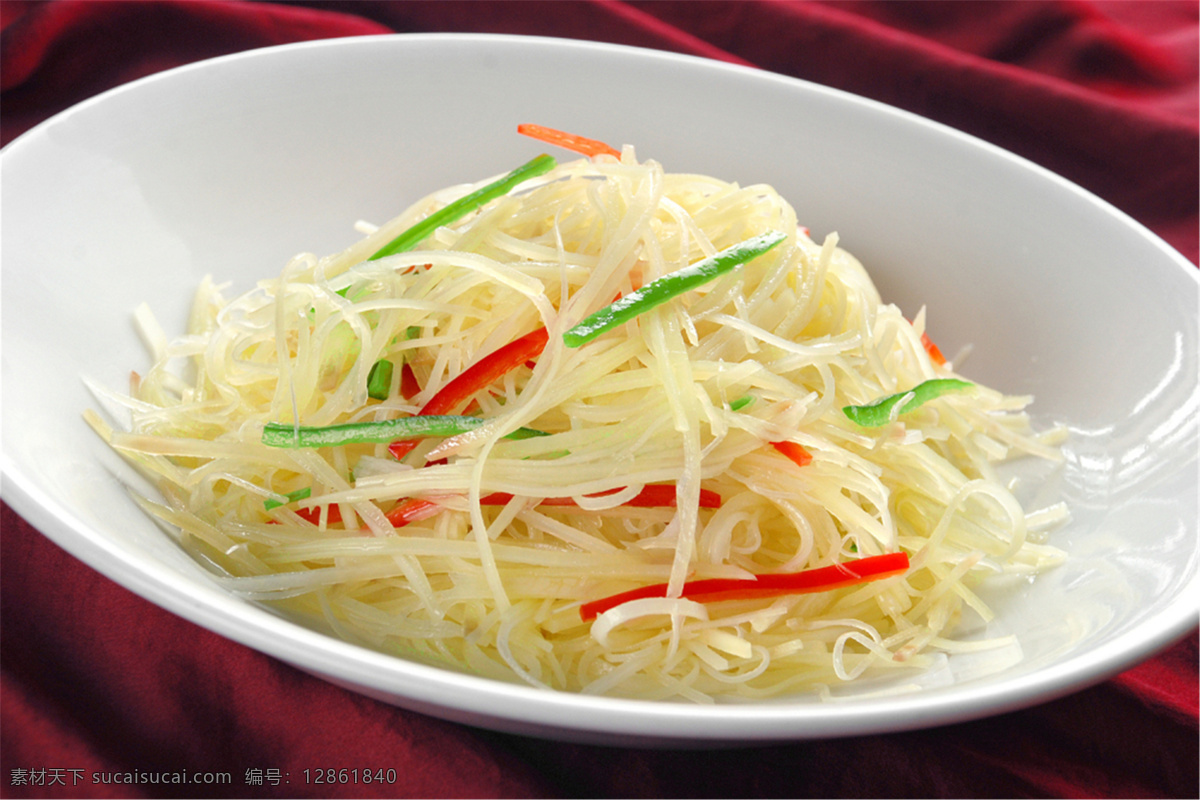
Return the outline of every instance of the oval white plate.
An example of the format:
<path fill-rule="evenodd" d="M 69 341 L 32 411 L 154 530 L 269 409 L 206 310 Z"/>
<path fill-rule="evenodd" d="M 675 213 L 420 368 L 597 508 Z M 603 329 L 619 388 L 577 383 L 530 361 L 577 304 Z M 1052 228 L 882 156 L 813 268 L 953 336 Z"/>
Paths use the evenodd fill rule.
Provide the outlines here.
<path fill-rule="evenodd" d="M 964 720 L 1036 703 L 1103 679 L 1172 642 L 1197 622 L 1198 270 L 1148 231 L 1087 192 L 1002 150 L 895 109 L 773 74 L 663 53 L 568 41 L 463 35 L 423 35 L 332 40 L 243 53 L 154 75 L 89 100 L 27 133 L 3 150 L 3 492 L 6 501 L 61 546 L 112 579 L 187 619 L 367 695 L 449 719 L 508 731 L 593 742 L 692 744 L 783 740 L 900 730 Z M 927 304 L 930 326 L 948 356 L 972 344 L 966 374 L 1011 393 L 1033 393 L 1038 424 L 1066 423 L 1072 431 L 1064 467 L 1029 471 L 1034 504 L 1066 499 L 1075 519 L 1052 540 L 1072 553 L 1069 563 L 1034 582 L 988 592 L 998 616 L 988 633 L 1016 635 L 1009 663 L 961 658 L 888 696 L 857 692 L 834 704 L 801 697 L 765 704 L 712 706 L 635 702 L 538 691 L 410 663 L 345 644 L 222 592 L 132 504 L 122 484 L 136 479 L 87 429 L 79 414 L 95 404 L 76 375 L 118 387 L 147 360 L 128 320 L 137 303 L 148 302 L 172 334 L 181 331 L 193 287 L 206 272 L 240 290 L 277 271 L 296 251 L 331 252 L 355 240 L 355 219 L 383 221 L 429 190 L 506 171 L 541 149 L 514 132 L 520 122 L 536 122 L 635 147 L 668 169 L 776 185 L 818 237 L 832 230 L 869 268 L 887 299 L 911 314 Z"/>

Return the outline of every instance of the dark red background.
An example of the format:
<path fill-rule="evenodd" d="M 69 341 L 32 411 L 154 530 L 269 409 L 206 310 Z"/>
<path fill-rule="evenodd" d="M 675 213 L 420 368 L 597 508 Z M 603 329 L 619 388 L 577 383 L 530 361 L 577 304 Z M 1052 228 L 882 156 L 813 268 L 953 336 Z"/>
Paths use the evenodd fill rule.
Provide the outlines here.
<path fill-rule="evenodd" d="M 1109 681 L 1041 706 L 980 721 L 909 733 L 704 752 L 589 747 L 486 732 L 403 711 L 342 690 L 187 623 L 129 593 L 68 556 L 5 507 L 2 516 L 0 793 L 6 796 L 403 796 L 1158 797 L 1198 796 L 1197 634 Z M 1196 2 L 614 2 L 417 2 L 237 3 L 215 2 L 6 2 L 0 3 L 0 137 L 4 144 L 63 108 L 118 84 L 184 63 L 250 48 L 310 39 L 391 32 L 480 31 L 584 38 L 669 50 L 752 65 L 865 95 L 936 119 L 1028 157 L 1103 197 L 1147 225 L 1195 263 L 1198 257 L 1198 43 L 1200 8 Z M 91 772 L 229 771 L 230 787 L 94 786 Z M 304 785 L 303 771 L 320 767 L 395 768 L 396 784 Z M 62 769 L 67 786 L 13 785 L 19 770 Z M 288 785 L 246 785 L 248 769 L 291 773 Z M 72 787 L 72 768 L 86 777 Z"/>

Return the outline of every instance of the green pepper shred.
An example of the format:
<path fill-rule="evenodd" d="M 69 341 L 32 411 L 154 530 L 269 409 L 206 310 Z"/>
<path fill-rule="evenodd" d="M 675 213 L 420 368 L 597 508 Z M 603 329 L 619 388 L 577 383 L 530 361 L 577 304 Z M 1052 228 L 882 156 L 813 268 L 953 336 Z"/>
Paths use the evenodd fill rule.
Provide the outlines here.
<path fill-rule="evenodd" d="M 879 427 L 890 421 L 893 407 L 906 397 L 911 398 L 900 407 L 899 414 L 906 413 L 929 401 L 947 393 L 966 390 L 974 385 L 969 382 L 957 379 L 929 379 L 906 391 L 900 392 L 884 397 L 869 404 L 844 406 L 843 412 L 850 420 L 863 427 Z"/>
<path fill-rule="evenodd" d="M 671 299 L 704 284 L 765 253 L 786 239 L 786 235 L 774 230 L 743 241 L 714 255 L 656 279 L 592 314 L 563 334 L 564 343 L 569 347 L 579 347 L 602 334 Z"/>
<path fill-rule="evenodd" d="M 287 499 L 286 503 L 271 499 L 264 500 L 264 509 L 269 510 L 300 500 L 305 499 L 311 496 L 311 487 L 306 487 L 284 495 Z"/>
<path fill-rule="evenodd" d="M 746 394 L 729 403 L 729 409 L 736 412 L 754 403 L 755 397 L 752 395 Z"/>
<path fill-rule="evenodd" d="M 389 397 L 394 366 L 390 360 L 380 359 L 373 364 L 367 378 L 367 389 L 369 398 L 380 400 L 385 400 Z"/>
<path fill-rule="evenodd" d="M 556 159 L 544 153 L 521 166 L 499 179 L 447 205 L 407 229 L 370 256 L 367 260 L 375 260 L 413 249 L 438 228 L 455 221 L 491 201 L 507 193 L 524 181 L 548 172 L 556 166 Z"/>
<path fill-rule="evenodd" d="M 356 443 L 388 443 L 399 440 L 454 436 L 483 426 L 488 421 L 477 417 L 448 415 L 418 415 L 390 420 L 355 423 L 346 423 L 320 427 L 296 426 L 286 423 L 267 423 L 263 428 L 261 443 L 268 446 L 298 448 L 335 446 Z M 544 432 L 526 428 L 520 428 L 503 438 L 518 439 L 548 435 Z"/>

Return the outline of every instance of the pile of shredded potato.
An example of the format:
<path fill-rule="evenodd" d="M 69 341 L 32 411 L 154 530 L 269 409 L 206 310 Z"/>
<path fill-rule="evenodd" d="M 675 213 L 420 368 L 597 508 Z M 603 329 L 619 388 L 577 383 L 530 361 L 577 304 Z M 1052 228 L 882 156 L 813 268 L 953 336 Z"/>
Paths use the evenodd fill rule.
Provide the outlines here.
<path fill-rule="evenodd" d="M 758 698 L 825 691 L 861 677 L 930 666 L 937 654 L 996 645 L 951 638 L 965 606 L 985 622 L 992 615 L 971 588 L 994 574 L 1031 575 L 1063 559 L 1061 551 L 1034 539 L 1067 516 L 1061 505 L 1027 514 L 995 473 L 996 463 L 1021 454 L 1057 459 L 1058 430 L 1035 436 L 1023 410 L 1029 401 L 975 384 L 919 402 L 888 405 L 880 422 L 859 425 L 845 409 L 904 394 L 925 381 L 959 378 L 924 334 L 923 309 L 911 321 L 881 299 L 863 267 L 830 236 L 814 243 L 786 200 L 765 184 L 745 187 L 701 175 L 672 173 L 625 150 L 559 164 L 430 232 L 414 249 L 369 259 L 395 237 L 480 185 L 435 192 L 380 228 L 359 223 L 364 239 L 334 256 L 298 255 L 276 278 L 229 302 L 210 280 L 199 286 L 186 335 L 170 341 L 144 307 L 136 314 L 155 362 L 123 395 L 95 387 L 107 406 L 126 412 L 128 426 L 87 414 L 95 430 L 157 485 L 162 498 L 138 500 L 228 587 L 372 649 L 539 687 L 649 699 Z M 409 418 L 479 360 L 543 326 L 547 343 L 448 412 L 475 425 L 457 434 L 413 439 L 398 459 L 383 441 L 309 447 L 263 444 L 267 424 L 308 428 Z M 787 234 L 779 245 L 574 347 L 562 336 L 588 316 L 662 278 L 771 230 Z M 709 600 L 687 594 L 691 582 L 797 572 L 894 553 L 907 555 L 907 570 L 822 591 Z M 660 583 L 652 595 L 584 615 L 583 604 Z M 650 508 L 635 501 L 648 485 L 670 496 Z"/>

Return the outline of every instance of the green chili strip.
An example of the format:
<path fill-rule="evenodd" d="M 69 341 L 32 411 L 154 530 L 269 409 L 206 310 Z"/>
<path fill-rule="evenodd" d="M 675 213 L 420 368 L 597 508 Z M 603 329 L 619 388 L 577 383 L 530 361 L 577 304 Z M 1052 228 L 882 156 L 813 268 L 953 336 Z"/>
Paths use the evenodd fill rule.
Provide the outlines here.
<path fill-rule="evenodd" d="M 568 456 L 572 453 L 569 449 L 564 449 L 562 450 L 552 451 L 536 457 L 539 460 L 554 460 Z M 533 456 L 526 456 L 521 459 L 524 460 L 530 460 L 536 458 Z"/>
<path fill-rule="evenodd" d="M 467 416 L 443 415 L 417 415 L 392 420 L 342 424 L 320 427 L 295 426 L 285 423 L 268 423 L 264 426 L 261 440 L 264 445 L 276 447 L 321 447 L 357 443 L 388 443 L 399 440 L 432 437 L 448 437 L 471 431 L 484 425 L 488 420 Z M 504 438 L 519 439 L 549 434 L 527 428 L 520 428 Z"/>
<path fill-rule="evenodd" d="M 289 503 L 307 498 L 311 496 L 311 487 L 306 487 L 284 495 L 287 499 L 286 503 L 271 499 L 264 500 L 264 509 L 269 510 L 285 505 Z"/>
<path fill-rule="evenodd" d="M 519 184 L 529 179 L 548 172 L 557 165 L 553 157 L 543 154 L 512 171 L 502 178 L 475 191 L 443 207 L 400 234 L 367 259 L 374 260 L 413 249 L 435 230 L 462 217 L 510 191 Z"/>
<path fill-rule="evenodd" d="M 906 413 L 929 401 L 949 392 L 962 391 L 974 385 L 966 381 L 955 379 L 932 379 L 923 382 L 909 390 L 884 397 L 870 404 L 844 407 L 843 411 L 850 420 L 863 427 L 876 427 L 886 424 L 890 420 L 893 407 L 906 397 L 910 398 L 900 409 L 899 413 Z"/>
<path fill-rule="evenodd" d="M 597 311 L 563 334 L 564 343 L 569 347 L 577 347 L 653 308 L 673 298 L 708 282 L 765 253 L 786 239 L 786 234 L 773 231 L 746 240 L 710 257 L 663 276 L 622 297 L 610 305 Z"/>
<path fill-rule="evenodd" d="M 755 396 L 747 394 L 742 396 L 731 402 L 730 401 L 729 407 L 731 411 L 737 411 L 751 404 L 755 401 Z"/>
<path fill-rule="evenodd" d="M 389 396 L 394 368 L 392 361 L 381 359 L 373 364 L 367 378 L 367 389 L 369 397 L 379 400 L 386 400 Z"/>
<path fill-rule="evenodd" d="M 535 429 L 521 427 L 502 438 L 513 440 L 520 440 L 552 435 L 550 433 Z"/>

